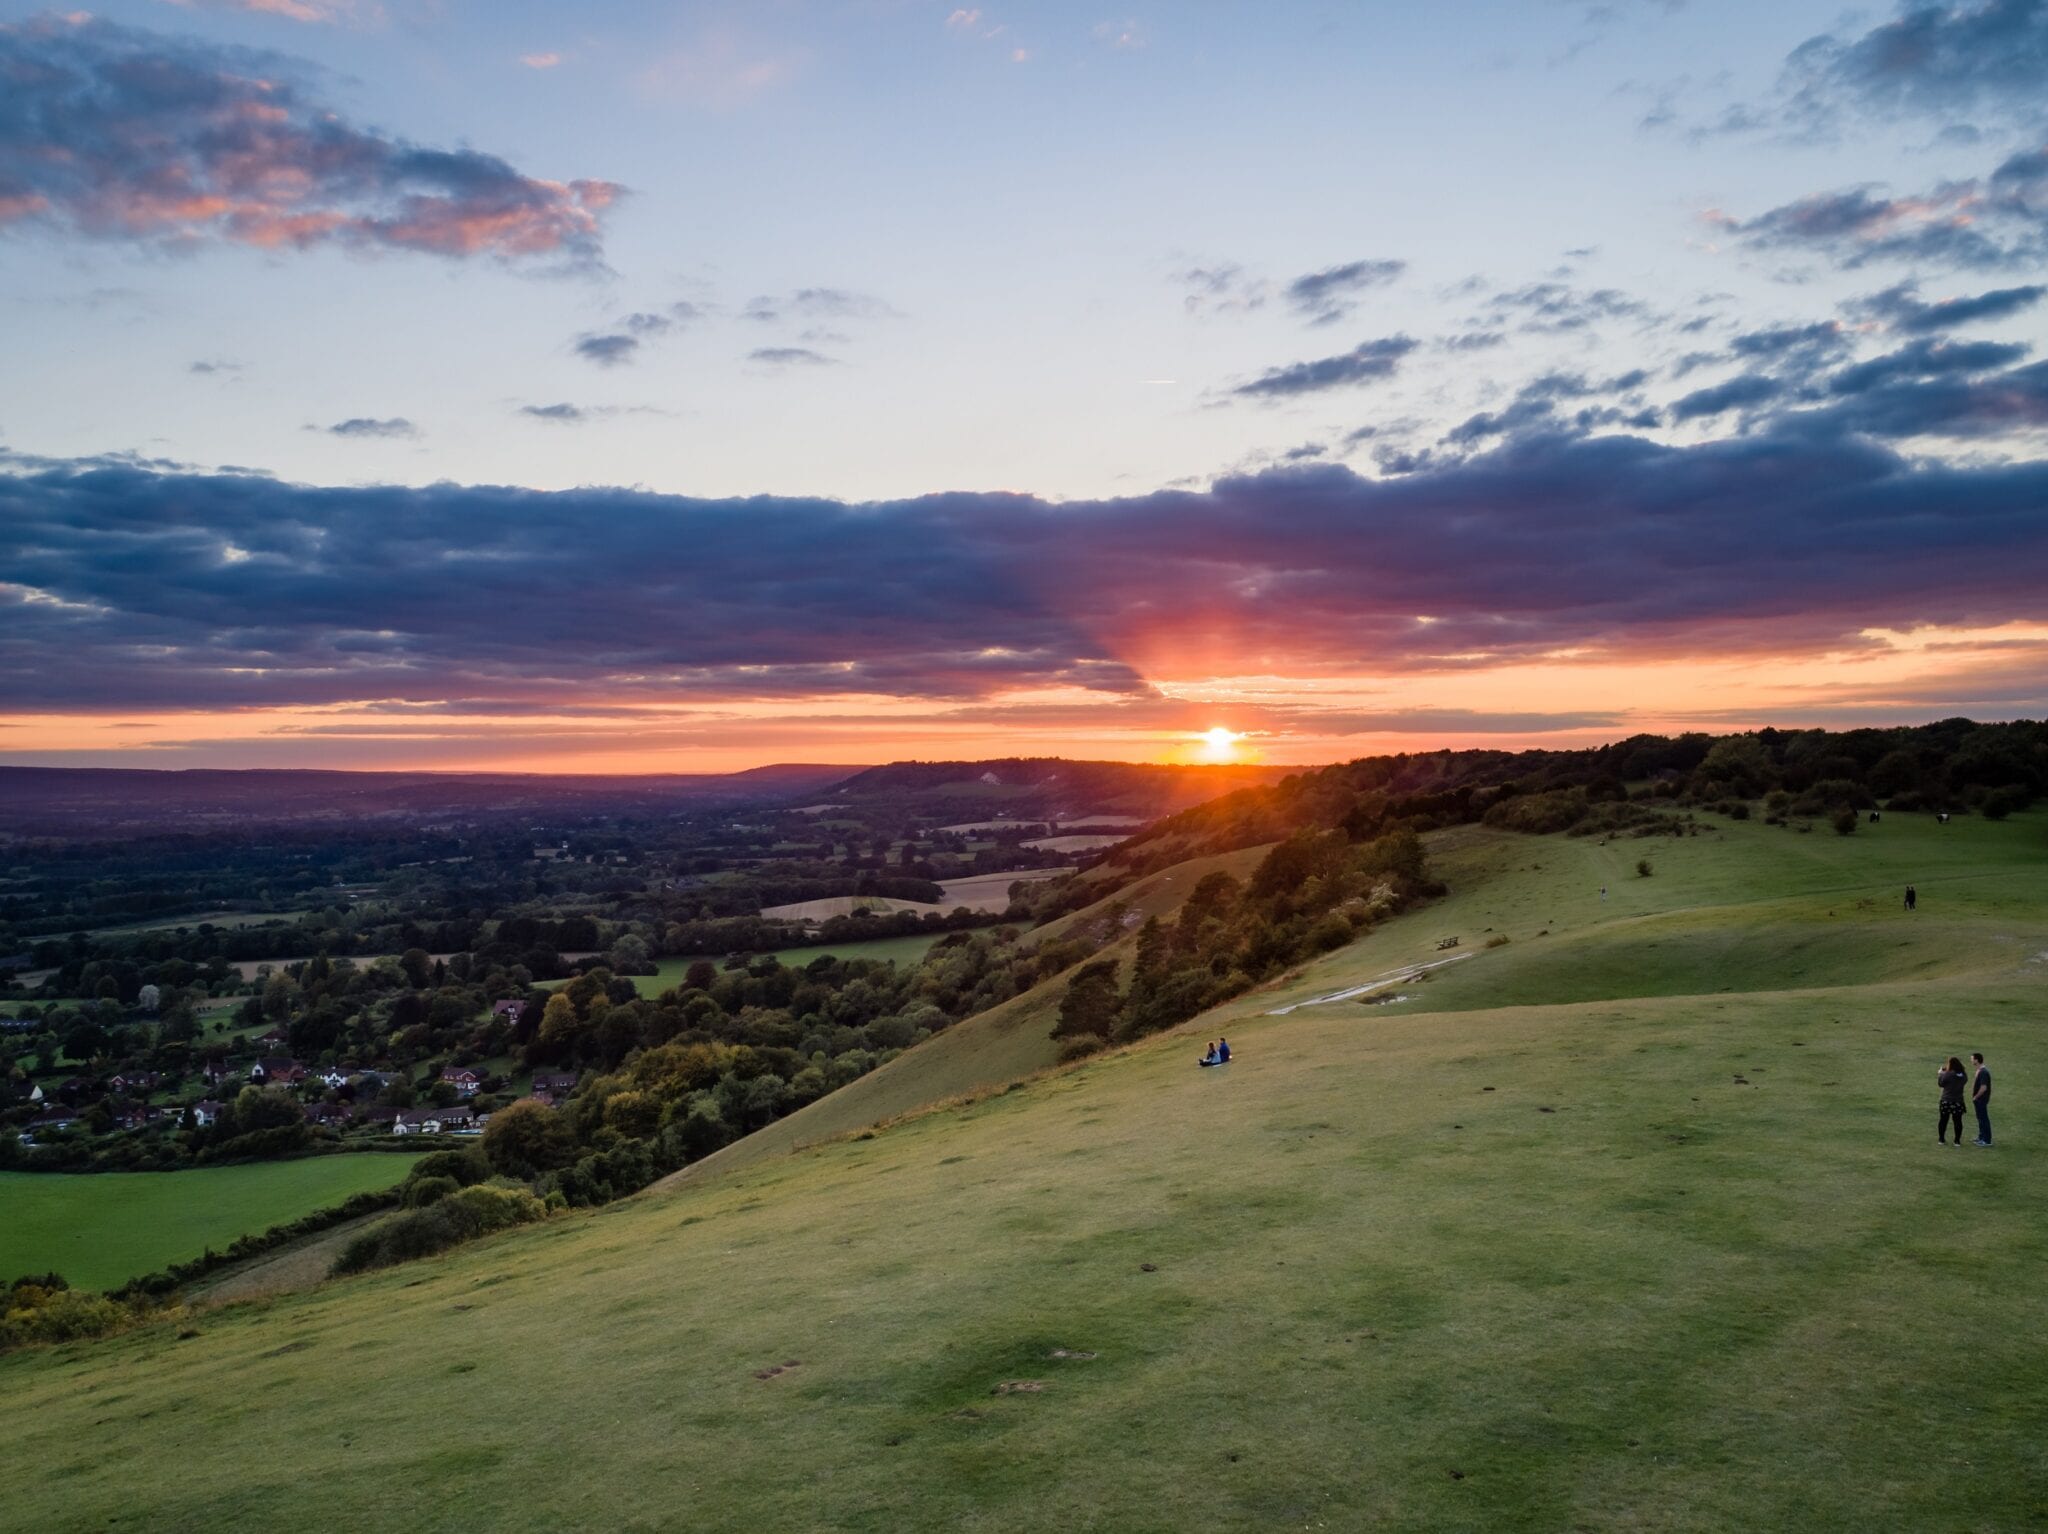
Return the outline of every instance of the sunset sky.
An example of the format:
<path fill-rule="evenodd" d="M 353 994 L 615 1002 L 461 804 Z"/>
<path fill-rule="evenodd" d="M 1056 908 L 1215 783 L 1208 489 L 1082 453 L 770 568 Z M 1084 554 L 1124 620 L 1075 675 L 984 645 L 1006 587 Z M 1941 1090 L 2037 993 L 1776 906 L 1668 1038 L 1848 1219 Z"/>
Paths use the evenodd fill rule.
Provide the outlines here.
<path fill-rule="evenodd" d="M 1090 5 L 791 0 L 720 4 L 513 0 L 131 0 L 63 13 L 0 3 L 0 763 L 720 771 L 772 762 L 1034 755 L 1307 763 L 1435 746 L 1583 744 L 1640 732 L 2042 716 L 2048 695 L 2048 0 L 1844 8 L 1835 0 Z"/>

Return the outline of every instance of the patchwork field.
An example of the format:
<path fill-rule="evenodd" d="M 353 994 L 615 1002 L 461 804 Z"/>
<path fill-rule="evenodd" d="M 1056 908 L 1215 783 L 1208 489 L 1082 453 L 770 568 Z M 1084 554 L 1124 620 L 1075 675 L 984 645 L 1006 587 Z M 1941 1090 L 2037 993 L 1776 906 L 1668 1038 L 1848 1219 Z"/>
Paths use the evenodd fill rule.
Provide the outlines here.
<path fill-rule="evenodd" d="M 917 963 L 944 933 L 932 933 L 841 943 L 823 943 L 776 950 L 773 955 L 780 963 L 799 968 L 822 957 L 847 959 L 862 958 L 901 963 Z M 680 984 L 693 958 L 683 957 L 658 960 L 657 974 L 631 977 L 642 996 L 655 997 Z M 707 956 L 714 962 L 723 962 L 722 956 Z"/>
<path fill-rule="evenodd" d="M 799 1150 L 751 1141 L 640 1197 L 377 1275 L 124 1336 L 0 1358 L 15 1429 L 0 1484 L 11 1518 L 38 1529 L 326 1526 L 389 1519 L 411 1528 L 785 1530 L 1447 1530 L 2014 1529 L 2048 1517 L 2047 1167 L 2034 1144 L 2048 978 L 2048 821 L 1932 825 L 1898 816 L 1846 839 L 1735 823 L 1685 841 L 1578 842 L 1464 831 L 1438 839 L 1449 897 L 1171 1034 L 1028 1080 L 1057 991 L 1034 994 L 943 1034 L 843 1094 L 841 1135 Z M 1998 1150 L 1934 1145 L 1935 1061 L 1974 1047 L 1999 1073 Z M 1392 974 L 1410 1002 L 1312 1002 Z M 994 1086 L 872 1131 L 860 1127 L 979 1080 Z M 1195 1046 L 1223 1030 L 1239 1051 L 1227 1069 L 1196 1070 Z M 1923 898 L 1909 917 L 1895 897 L 1910 878 Z M 1423 963 L 1472 956 L 1410 983 Z"/>
<path fill-rule="evenodd" d="M 391 1186 L 402 1180 L 417 1156 L 377 1152 L 161 1173 L 48 1174 L 0 1173 L 0 1276 L 56 1270 L 77 1287 L 112 1287 L 132 1278 L 231 1244 L 235 1239 L 340 1203 L 353 1194 Z"/>

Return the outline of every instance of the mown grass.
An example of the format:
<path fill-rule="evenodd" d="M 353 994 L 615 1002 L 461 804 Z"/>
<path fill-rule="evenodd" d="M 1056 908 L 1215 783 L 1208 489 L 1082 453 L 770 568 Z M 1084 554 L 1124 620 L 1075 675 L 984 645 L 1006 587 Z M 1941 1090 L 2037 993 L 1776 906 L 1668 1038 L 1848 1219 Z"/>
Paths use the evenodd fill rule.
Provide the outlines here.
<path fill-rule="evenodd" d="M 1621 909 L 1577 893 L 1608 848 L 1461 832 L 1443 850 L 1454 896 L 1178 1033 L 960 1104 L 312 1294 L 217 1311 L 188 1339 L 167 1327 L 0 1360 L 14 1431 L 0 1481 L 11 1516 L 34 1528 L 310 1526 L 401 1518 L 409 1529 L 973 1530 L 1404 1529 L 1458 1530 L 2009 1529 L 2048 1519 L 2045 1171 L 2029 1145 L 2048 950 L 2048 885 L 2038 818 L 1936 842 L 1931 833 L 1772 846 L 1761 827 L 1647 847 L 1659 870 Z M 1788 923 L 1885 891 L 1904 859 L 1944 931 L 1929 939 L 1865 913 L 1811 984 L 1772 983 Z M 1999 1150 L 1937 1148 L 1931 1136 L 1935 1058 L 1979 1047 L 2000 1071 Z M 1489 925 L 1513 938 L 1425 982 L 1426 1002 L 1266 1014 L 1273 1005 L 1434 956 L 1437 937 Z M 1668 919 L 1691 910 L 1757 940 L 1723 943 L 1712 973 L 1735 990 L 1667 995 Z M 1513 999 L 1550 982 L 1545 945 L 1570 936 L 1618 993 L 1565 1005 Z M 1239 1054 L 1227 1070 L 1196 1070 L 1191 1045 L 1226 1025 Z M 1904 945 L 1952 956 L 1928 976 L 1891 963 Z"/>
<path fill-rule="evenodd" d="M 58 1271 L 76 1288 L 105 1288 L 201 1255 L 206 1249 L 223 1250 L 237 1238 L 342 1202 L 353 1194 L 389 1187 L 402 1180 L 417 1156 L 379 1153 L 332 1156 L 171 1172 L 79 1174 L 0 1173 L 0 1282 L 24 1273 Z"/>

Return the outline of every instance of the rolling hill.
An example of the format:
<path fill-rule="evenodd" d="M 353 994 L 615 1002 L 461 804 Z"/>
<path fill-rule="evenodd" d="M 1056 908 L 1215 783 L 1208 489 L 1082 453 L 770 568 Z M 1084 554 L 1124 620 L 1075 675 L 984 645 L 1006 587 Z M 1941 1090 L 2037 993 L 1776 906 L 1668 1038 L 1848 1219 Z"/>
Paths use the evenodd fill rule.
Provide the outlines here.
<path fill-rule="evenodd" d="M 846 1090 L 638 1197 L 361 1279 L 0 1360 L 0 1391 L 15 1409 L 0 1504 L 32 1528 L 341 1526 L 388 1519 L 414 1529 L 908 1530 L 2018 1528 L 2048 1512 L 2048 1452 L 2039 1382 L 2048 1366 L 2044 1165 L 2029 1145 L 2048 971 L 2048 816 L 1993 822 L 1894 815 L 1845 837 L 1708 817 L 1700 835 L 1599 841 L 1459 827 L 1431 839 L 1447 896 L 1164 1036 L 1046 1073 L 1057 982 L 952 1029 Z M 2000 1148 L 1938 1148 L 1930 1135 L 1937 1059 L 1976 1048 L 2000 1071 Z M 1227 1070 L 1195 1070 L 1195 1045 L 1222 1030 L 1239 1048 Z M 1171 909 L 1160 874 L 1125 897 Z"/>

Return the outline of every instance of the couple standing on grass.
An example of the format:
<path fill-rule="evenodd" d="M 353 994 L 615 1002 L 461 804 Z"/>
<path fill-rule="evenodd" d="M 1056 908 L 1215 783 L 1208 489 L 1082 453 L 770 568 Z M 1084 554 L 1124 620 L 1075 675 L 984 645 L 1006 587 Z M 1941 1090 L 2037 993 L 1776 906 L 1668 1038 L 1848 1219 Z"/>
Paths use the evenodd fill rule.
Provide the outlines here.
<path fill-rule="evenodd" d="M 1953 1120 L 1956 1146 L 1962 1145 L 1964 1088 L 1969 1083 L 1978 1125 L 1977 1146 L 1988 1148 L 1993 1144 L 1989 1108 L 1991 1093 L 1991 1075 L 1981 1053 L 1973 1052 L 1970 1057 L 1975 1068 L 1974 1083 L 1958 1058 L 1951 1056 L 1936 1078 L 1941 1091 L 1937 1141 L 1945 1144 L 1948 1126 Z"/>

